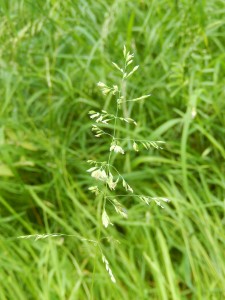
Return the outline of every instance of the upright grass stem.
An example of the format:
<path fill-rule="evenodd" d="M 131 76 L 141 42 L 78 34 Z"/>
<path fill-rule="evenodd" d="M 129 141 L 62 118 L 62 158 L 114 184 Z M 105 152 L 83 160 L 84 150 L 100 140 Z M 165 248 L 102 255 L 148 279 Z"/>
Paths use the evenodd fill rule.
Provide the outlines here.
<path fill-rule="evenodd" d="M 117 195 L 111 195 L 111 191 L 115 189 L 119 181 L 122 181 L 123 188 L 128 192 L 132 193 L 132 196 L 138 198 L 148 205 L 152 201 L 163 208 L 160 201 L 168 202 L 168 199 L 164 197 L 151 197 L 143 195 L 139 195 L 133 194 L 133 188 L 127 183 L 125 179 L 116 168 L 112 165 L 111 160 L 112 152 L 119 154 L 124 154 L 125 152 L 118 141 L 127 141 L 128 149 L 131 148 L 129 144 L 133 143 L 133 150 L 139 152 L 137 142 L 141 143 L 146 149 L 150 149 L 152 147 L 159 149 L 158 142 L 130 139 L 130 137 L 122 139 L 118 136 L 117 130 L 117 123 L 119 120 L 126 123 L 127 134 L 129 135 L 129 122 L 136 126 L 136 122 L 128 116 L 126 93 L 126 80 L 139 68 L 136 66 L 128 73 L 128 66 L 132 64 L 134 55 L 127 51 L 125 46 L 123 51 L 124 57 L 124 67 L 120 68 L 116 63 L 112 63 L 116 69 L 120 71 L 122 77 L 119 87 L 117 85 L 109 86 L 99 81 L 98 85 L 104 95 L 115 95 L 116 105 L 116 111 L 114 115 L 103 110 L 101 112 L 89 111 L 90 117 L 98 124 L 94 124 L 92 129 L 96 136 L 99 137 L 105 134 L 111 137 L 111 142 L 107 162 L 87 161 L 95 166 L 91 168 L 87 172 L 91 172 L 91 176 L 99 181 L 99 186 L 95 186 L 88 188 L 98 196 L 99 194 L 98 211 L 97 213 L 98 217 L 98 223 L 97 240 L 99 245 L 101 237 L 101 227 L 100 220 L 102 215 L 102 223 L 105 228 L 112 224 L 106 211 L 106 205 L 107 201 L 114 206 L 116 212 L 124 218 L 128 217 L 127 211 L 120 202 L 116 199 Z M 106 269 L 112 281 L 115 282 L 115 279 L 109 266 L 109 263 L 102 253 Z M 113 120 L 114 120 L 112 131 L 113 131 L 112 135 L 101 128 Z M 151 95 L 145 95 L 140 97 L 128 100 L 131 101 L 138 101 L 148 97 Z M 95 277 L 96 271 L 95 265 L 94 265 L 93 278 Z M 119 111 L 122 107 L 122 116 L 119 116 Z M 100 183 L 100 182 L 104 182 L 104 188 Z M 94 283 L 92 279 L 92 293 Z M 120 193 L 117 198 L 122 198 Z M 96 257 L 95 259 L 95 263 L 96 265 Z"/>

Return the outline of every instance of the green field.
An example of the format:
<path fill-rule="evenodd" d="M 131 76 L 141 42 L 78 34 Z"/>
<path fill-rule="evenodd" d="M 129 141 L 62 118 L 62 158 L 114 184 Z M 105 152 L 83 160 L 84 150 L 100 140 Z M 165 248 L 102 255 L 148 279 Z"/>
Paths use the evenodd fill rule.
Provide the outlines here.
<path fill-rule="evenodd" d="M 85 299 L 150 300 L 221 300 L 225 298 L 225 111 L 225 0 L 134 0 L 0 0 L 0 300 L 81 300 Z M 102 204 L 87 188 L 97 183 L 86 171 L 89 167 L 87 160 L 105 161 L 108 157 L 110 141 L 107 137 L 96 138 L 91 131 L 93 122 L 88 115 L 89 110 L 115 112 L 115 97 L 102 95 L 97 86 L 99 81 L 112 85 L 118 82 L 120 75 L 110 62 L 122 63 L 124 44 L 134 55 L 134 64 L 140 67 L 127 82 L 127 97 L 134 98 L 151 93 L 151 97 L 130 104 L 127 108 L 127 114 L 138 122 L 137 127 L 117 125 L 117 129 L 121 136 L 165 141 L 164 150 L 142 149 L 138 152 L 130 151 L 129 144 L 125 143 L 125 154 L 114 156 L 114 163 L 137 194 L 170 198 L 170 203 L 165 203 L 164 209 L 152 203 L 148 206 L 138 198 L 127 196 L 121 202 L 128 212 L 128 220 L 117 214 L 111 205 L 107 205 L 107 211 L 114 226 L 104 227 L 101 220 Z M 20 236 L 56 233 L 65 235 L 35 239 L 35 236 L 28 239 L 19 239 Z M 103 262 L 101 252 L 102 250 L 116 279 L 116 283 L 112 282 Z M 124 193 L 119 185 L 117 193 Z"/>

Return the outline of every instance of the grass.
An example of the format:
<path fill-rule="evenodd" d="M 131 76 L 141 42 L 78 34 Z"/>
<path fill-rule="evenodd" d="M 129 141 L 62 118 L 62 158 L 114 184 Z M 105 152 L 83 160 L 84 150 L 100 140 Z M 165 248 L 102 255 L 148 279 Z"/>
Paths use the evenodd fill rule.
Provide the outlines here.
<path fill-rule="evenodd" d="M 41 299 L 45 300 L 70 299 L 223 299 L 225 295 L 224 281 L 225 273 L 224 253 L 225 245 L 224 223 L 225 219 L 224 175 L 225 141 L 224 97 L 225 93 L 223 80 L 225 73 L 224 52 L 225 14 L 223 1 L 124 1 L 120 0 L 108 1 L 26 1 L 0 0 L 0 68 L 1 96 L 0 115 L 0 263 L 0 299 Z M 102 232 L 102 236 L 111 236 L 114 241 L 103 240 L 102 247 L 118 284 L 112 283 L 101 260 L 101 256 L 95 244 L 82 239 L 96 240 L 99 223 L 98 214 L 98 204 L 87 188 L 93 183 L 86 172 L 88 159 L 104 158 L 109 146 L 102 140 L 97 140 L 91 133 L 91 123 L 88 117 L 88 110 L 109 109 L 113 99 L 102 97 L 96 85 L 98 81 L 113 83 L 118 79 L 111 65 L 111 61 L 120 62 L 122 49 L 124 44 L 135 53 L 135 64 L 140 65 L 140 70 L 131 79 L 128 88 L 131 97 L 151 93 L 152 97 L 139 104 L 130 105 L 129 113 L 138 123 L 137 138 L 166 140 L 166 149 L 162 151 L 146 151 L 126 154 L 121 172 L 138 193 L 168 197 L 173 201 L 163 209 L 153 205 L 149 207 L 128 197 L 123 203 L 128 209 L 129 219 L 125 220 L 112 213 L 111 218 L 115 226 Z M 36 241 L 16 238 L 22 235 L 53 233 L 71 234 L 72 237 L 54 237 Z M 125 134 L 130 135 L 124 128 L 120 128 Z"/>

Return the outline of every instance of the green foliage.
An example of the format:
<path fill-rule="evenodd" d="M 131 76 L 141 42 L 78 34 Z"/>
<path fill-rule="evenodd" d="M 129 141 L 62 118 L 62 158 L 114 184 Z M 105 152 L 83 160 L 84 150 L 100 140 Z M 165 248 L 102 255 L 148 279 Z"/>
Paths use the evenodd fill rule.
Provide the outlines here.
<path fill-rule="evenodd" d="M 101 1 L 52 1 L 26 1 L 0 0 L 0 84 L 0 191 L 1 236 L 0 243 L 0 299 L 9 299 L 139 299 L 223 299 L 225 294 L 224 281 L 225 274 L 224 251 L 225 246 L 224 223 L 225 120 L 223 112 L 225 108 L 223 79 L 225 74 L 224 53 L 225 22 L 223 1 L 146 1 Z M 128 197 L 125 204 L 113 196 L 107 211 L 114 226 L 102 230 L 102 235 L 107 237 L 109 229 L 113 238 L 104 238 L 101 242 L 102 255 L 96 242 L 98 226 L 102 221 L 101 211 L 102 205 L 88 188 L 93 182 L 86 170 L 87 160 L 98 161 L 108 152 L 107 135 L 97 139 L 90 132 L 92 122 L 88 116 L 90 110 L 101 112 L 106 120 L 110 117 L 116 86 L 107 97 L 100 95 L 96 82 L 106 82 L 109 87 L 116 83 L 121 75 L 120 69 L 111 68 L 111 61 L 121 66 L 121 50 L 124 44 L 135 54 L 134 63 L 141 66 L 129 79 L 126 89 L 129 93 L 129 99 L 136 99 L 143 94 L 152 97 L 128 103 L 123 121 L 117 123 L 120 134 L 136 140 L 120 142 L 120 146 L 134 151 L 125 151 L 119 160 L 113 160 L 112 164 L 119 168 L 125 181 L 140 195 L 149 195 L 149 199 L 135 199 Z M 156 205 L 146 205 L 156 194 L 173 200 L 163 210 Z M 166 141 L 162 151 L 151 145 L 143 145 L 142 139 L 150 141 Z M 18 239 L 17 236 L 35 235 L 33 239 Z M 108 121 L 107 133 L 113 128 Z M 137 126 L 129 120 L 130 116 L 137 122 Z M 117 282 L 113 284 L 111 280 L 114 274 Z M 129 219 L 122 216 L 128 212 Z"/>

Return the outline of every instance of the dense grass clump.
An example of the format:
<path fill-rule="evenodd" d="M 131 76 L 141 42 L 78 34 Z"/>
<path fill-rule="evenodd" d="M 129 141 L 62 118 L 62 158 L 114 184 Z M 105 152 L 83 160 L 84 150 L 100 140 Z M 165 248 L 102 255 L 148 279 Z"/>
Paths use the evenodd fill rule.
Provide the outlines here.
<path fill-rule="evenodd" d="M 223 299 L 225 295 L 224 281 L 225 275 L 224 251 L 225 247 L 224 224 L 225 220 L 224 171 L 225 145 L 224 90 L 225 62 L 225 15 L 223 1 L 218 0 L 200 1 L 128 1 L 124 0 L 98 1 L 41 1 L 28 1 L 0 0 L 0 162 L 0 262 L 0 299 L 35 299 L 39 300 L 70 299 Z M 86 171 L 88 167 L 87 160 L 105 160 L 109 145 L 103 139 L 96 139 L 91 132 L 91 122 L 88 116 L 90 110 L 110 110 L 114 106 L 112 97 L 103 97 L 96 86 L 99 81 L 111 84 L 118 81 L 119 74 L 115 73 L 110 61 L 120 64 L 122 48 L 124 44 L 135 53 L 135 65 L 141 66 L 129 81 L 127 88 L 131 99 L 151 93 L 151 97 L 129 106 L 128 113 L 138 124 L 137 130 L 130 127 L 119 128 L 124 135 L 135 134 L 138 139 L 167 141 L 164 150 L 145 150 L 137 153 L 125 152 L 122 163 L 115 160 L 124 176 L 138 194 L 161 195 L 172 200 L 164 209 L 154 205 L 149 206 L 128 196 L 123 203 L 127 208 L 129 219 L 123 219 L 112 212 L 111 219 L 115 226 L 101 229 L 101 235 L 109 238 L 101 240 L 101 247 L 117 280 L 115 285 L 107 275 L 101 255 L 95 243 L 101 221 L 99 204 L 87 188 L 94 183 Z M 17 239 L 18 236 L 53 233 L 66 234 L 38 239 Z"/>

